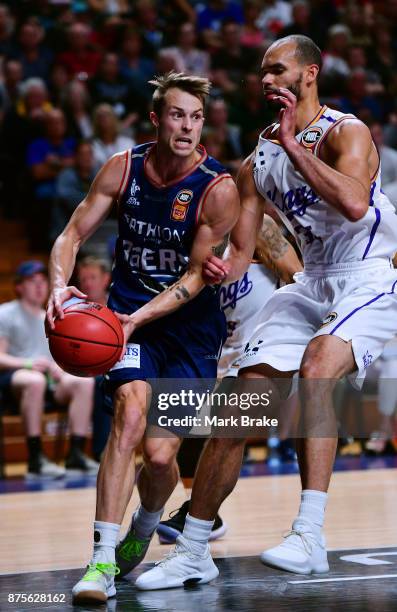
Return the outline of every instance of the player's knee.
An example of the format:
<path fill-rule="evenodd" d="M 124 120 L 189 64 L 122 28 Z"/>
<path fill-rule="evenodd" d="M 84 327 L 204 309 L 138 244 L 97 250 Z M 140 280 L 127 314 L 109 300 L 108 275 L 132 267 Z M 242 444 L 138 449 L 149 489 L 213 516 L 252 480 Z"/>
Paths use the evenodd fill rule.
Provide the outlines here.
<path fill-rule="evenodd" d="M 115 434 L 118 439 L 118 445 L 121 450 L 130 450 L 135 448 L 141 441 L 146 425 L 146 419 L 144 411 L 135 393 L 132 392 L 125 388 L 121 387 L 116 391 L 114 399 L 115 417 Z"/>
<path fill-rule="evenodd" d="M 145 448 L 144 453 L 144 460 L 146 465 L 151 473 L 160 475 L 168 471 L 173 466 L 176 459 L 177 447 L 165 444 L 164 445 L 152 450 L 152 449 Z"/>
<path fill-rule="evenodd" d="M 322 364 L 322 360 L 318 356 L 315 358 L 311 356 L 306 357 L 308 358 L 304 358 L 301 365 L 299 374 L 300 378 L 307 379 L 307 380 L 320 379 L 324 377 L 324 369 Z"/>

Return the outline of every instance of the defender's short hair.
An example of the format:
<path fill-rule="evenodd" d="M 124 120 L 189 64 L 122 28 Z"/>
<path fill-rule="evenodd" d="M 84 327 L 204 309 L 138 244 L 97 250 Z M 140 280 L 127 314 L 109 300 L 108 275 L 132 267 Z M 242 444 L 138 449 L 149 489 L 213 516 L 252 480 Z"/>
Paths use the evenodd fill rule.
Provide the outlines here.
<path fill-rule="evenodd" d="M 296 46 L 295 56 L 300 64 L 305 65 L 314 64 L 318 65 L 320 73 L 323 63 L 321 49 L 315 44 L 313 40 L 306 36 L 302 35 L 291 35 L 275 41 L 276 43 L 293 42 Z"/>
<path fill-rule="evenodd" d="M 199 98 L 204 106 L 205 102 L 210 90 L 211 84 L 207 78 L 170 71 L 163 76 L 159 76 L 154 79 L 149 81 L 150 84 L 155 86 L 156 88 L 153 94 L 153 111 L 158 115 L 160 115 L 164 104 L 165 95 L 170 88 L 177 88 Z"/>

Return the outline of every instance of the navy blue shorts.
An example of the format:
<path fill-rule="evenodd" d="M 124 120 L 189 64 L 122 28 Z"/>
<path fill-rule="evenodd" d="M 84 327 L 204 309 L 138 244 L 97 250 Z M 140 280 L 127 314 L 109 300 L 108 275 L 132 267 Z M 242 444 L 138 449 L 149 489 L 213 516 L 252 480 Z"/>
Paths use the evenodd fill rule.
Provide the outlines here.
<path fill-rule="evenodd" d="M 216 380 L 219 355 L 227 335 L 226 322 L 224 313 L 220 310 L 213 312 L 196 312 L 196 316 L 186 317 L 179 311 L 148 324 L 137 330 L 130 339 L 125 356 L 106 374 L 104 387 L 106 398 L 106 404 L 109 408 L 114 391 L 122 384 L 136 380 L 147 381 L 161 379 L 195 379 L 194 388 L 201 386 L 197 379 L 206 379 L 205 388 L 208 389 L 208 380 L 213 381 L 212 388 Z M 111 297 L 108 303 L 109 308 L 117 312 L 129 314 L 137 309 L 125 301 Z M 183 414 L 190 412 L 187 407 L 183 407 Z"/>

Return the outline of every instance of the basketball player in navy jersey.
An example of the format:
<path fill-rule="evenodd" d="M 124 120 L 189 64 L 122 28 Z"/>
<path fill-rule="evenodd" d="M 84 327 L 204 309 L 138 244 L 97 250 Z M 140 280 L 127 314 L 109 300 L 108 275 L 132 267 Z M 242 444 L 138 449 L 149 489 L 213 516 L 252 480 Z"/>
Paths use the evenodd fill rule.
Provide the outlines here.
<path fill-rule="evenodd" d="M 132 150 L 113 156 L 103 167 L 95 179 L 87 196 L 77 208 L 65 229 L 55 242 L 50 258 L 51 290 L 47 314 L 48 323 L 53 327 L 55 316 L 63 318 L 62 303 L 72 296 L 85 297 L 76 288 L 68 286 L 79 247 L 105 219 L 113 205 L 118 205 L 119 233 L 108 305 L 117 313 L 124 327 L 126 349 L 123 359 L 107 374 L 106 389 L 113 396 L 114 418 L 111 432 L 98 475 L 96 519 L 94 525 L 93 555 L 86 573 L 73 589 L 74 602 L 101 602 L 116 594 L 114 575 L 127 573 L 142 560 L 161 517 L 164 505 L 178 481 L 178 470 L 175 457 L 181 440 L 176 435 L 162 438 L 145 437 L 148 378 L 199 378 L 216 379 L 217 357 L 226 335 L 225 317 L 220 308 L 217 290 L 205 285 L 202 276 L 202 264 L 211 253 L 217 252 L 238 218 L 239 200 L 236 187 L 231 177 L 217 161 L 209 157 L 199 143 L 204 119 L 204 103 L 209 90 L 209 80 L 181 74 L 170 73 L 150 83 L 156 86 L 150 118 L 157 131 L 157 141 L 137 146 Z M 135 450 L 142 440 L 144 465 L 138 476 L 137 484 L 141 502 L 133 516 L 128 533 L 118 547 L 116 566 L 115 553 L 121 523 L 133 490 Z"/>
<path fill-rule="evenodd" d="M 294 35 L 276 41 L 265 53 L 262 64 L 262 80 L 265 99 L 276 104 L 279 110 L 279 121 L 263 130 L 254 153 L 244 163 L 237 181 L 241 199 L 241 216 L 231 234 L 230 249 L 224 261 L 211 256 L 204 275 L 210 282 L 229 281 L 239 277 L 247 268 L 254 248 L 255 228 L 260 221 L 265 201 L 269 202 L 296 239 L 302 253 L 304 272 L 295 275 L 295 283 L 277 290 L 265 305 L 262 324 L 254 331 L 240 365 L 239 376 L 244 379 L 265 378 L 267 386 L 274 379 L 290 379 L 299 372 L 304 435 L 296 441 L 303 493 L 298 515 L 281 544 L 261 553 L 263 563 L 285 570 L 302 574 L 327 572 L 329 568 L 323 526 L 327 495 L 337 443 L 337 434 L 332 403 L 332 391 L 338 379 L 348 374 L 359 389 L 367 368 L 382 352 L 385 343 L 396 335 L 397 273 L 391 262 L 397 243 L 397 217 L 393 206 L 380 188 L 381 181 L 379 156 L 367 127 L 355 117 L 321 105 L 318 98 L 317 81 L 322 61 L 320 50 L 309 37 Z M 158 589 L 182 586 L 199 572 L 214 571 L 207 541 L 213 520 L 220 505 L 234 487 L 239 475 L 245 440 L 221 438 L 209 440 L 200 461 L 193 488 L 189 512 L 196 521 L 196 533 L 182 532 L 183 548 L 179 543 L 166 559 L 138 577 L 136 584 L 139 589 Z M 187 547 L 194 551 L 195 557 L 185 553 Z"/>

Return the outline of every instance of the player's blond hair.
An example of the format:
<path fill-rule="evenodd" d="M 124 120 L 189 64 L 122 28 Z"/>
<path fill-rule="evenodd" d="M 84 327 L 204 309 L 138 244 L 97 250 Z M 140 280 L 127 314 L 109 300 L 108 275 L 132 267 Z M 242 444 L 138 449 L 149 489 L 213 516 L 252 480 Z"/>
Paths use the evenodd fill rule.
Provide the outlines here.
<path fill-rule="evenodd" d="M 200 99 L 204 107 L 206 99 L 209 93 L 211 85 L 210 81 L 206 78 L 193 75 L 189 75 L 182 73 L 177 73 L 174 71 L 170 71 L 164 75 L 156 77 L 148 82 L 156 87 L 152 97 L 153 105 L 153 111 L 158 115 L 160 115 L 164 104 L 165 95 L 170 88 L 177 88 L 190 94 Z"/>

